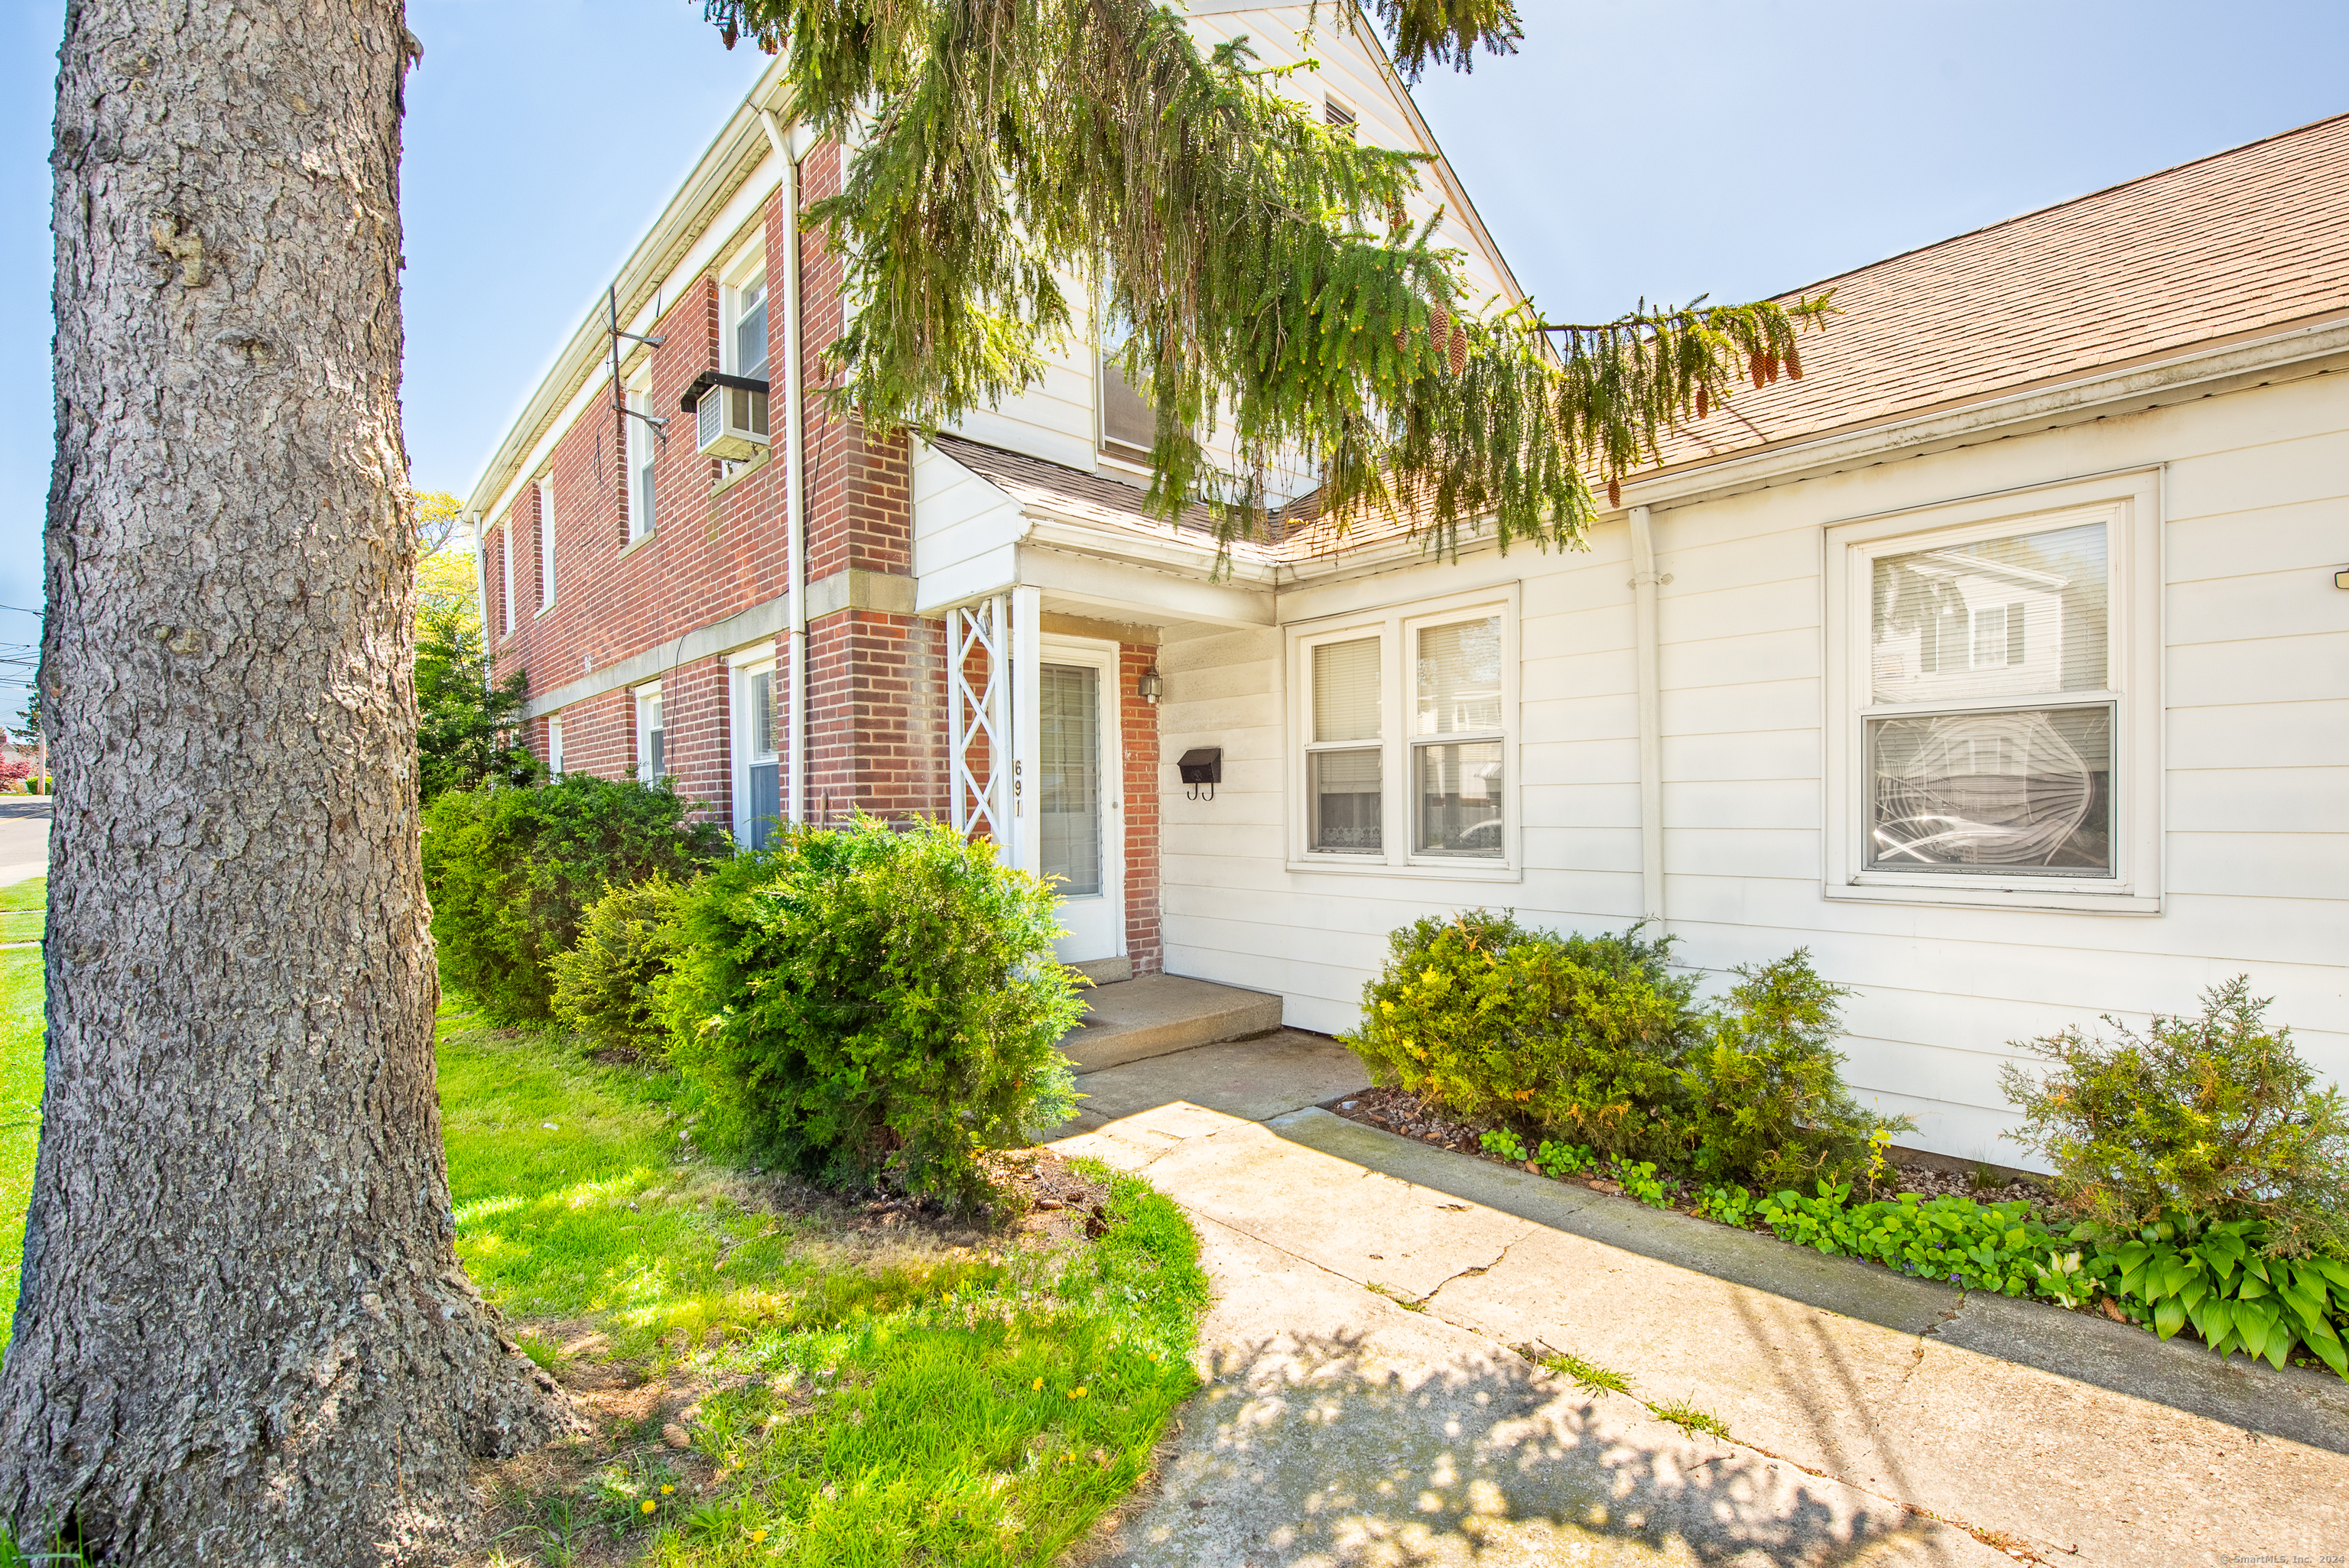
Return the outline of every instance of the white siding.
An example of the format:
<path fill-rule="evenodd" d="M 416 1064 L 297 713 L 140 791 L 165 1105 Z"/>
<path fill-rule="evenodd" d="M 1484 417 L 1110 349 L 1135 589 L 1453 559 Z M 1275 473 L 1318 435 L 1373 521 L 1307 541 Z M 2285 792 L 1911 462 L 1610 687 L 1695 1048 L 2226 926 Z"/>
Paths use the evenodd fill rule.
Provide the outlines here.
<path fill-rule="evenodd" d="M 1809 946 L 1824 974 L 1857 990 L 1847 1009 L 1848 1078 L 1863 1098 L 1917 1116 L 1924 1147 L 2013 1161 L 1997 1070 L 2016 1041 L 2111 1013 L 2128 1020 L 2193 1008 L 2202 988 L 2245 971 L 2322 1072 L 2349 1077 L 2349 599 L 2331 577 L 2349 558 L 2349 377 L 2319 377 L 1794 483 L 1655 514 L 1661 588 L 1666 910 L 1683 960 L 1711 973 Z M 2164 909 L 2156 917 L 1832 902 L 1823 897 L 1821 530 L 1835 520 L 2164 463 Z M 1479 885 L 1284 870 L 1286 778 L 1279 632 L 1229 634 L 1166 646 L 1166 746 L 1223 745 L 1226 782 L 1211 805 L 1169 794 L 1164 820 L 1168 968 L 1283 993 L 1294 1024 L 1329 1030 L 1349 1026 L 1391 928 L 1423 913 L 1487 904 L 1559 929 L 1621 928 L 1640 907 L 1635 679 L 1627 529 L 1608 521 L 1582 554 L 1515 553 L 1497 569 L 1523 580 L 1520 789 L 1527 865 L 1522 883 Z M 1491 580 L 1489 558 L 1281 595 L 1284 623 L 1358 603 L 1402 603 Z"/>
<path fill-rule="evenodd" d="M 1011 497 L 926 443 L 916 442 L 912 478 L 914 574 L 922 583 L 925 603 L 934 599 L 933 585 L 952 582 L 967 592 L 981 592 L 1010 582 L 1009 547 L 1017 542 L 1023 524 L 1019 506 Z M 1004 569 L 989 570 L 983 564 L 991 552 L 1002 554 Z M 958 593 L 946 595 L 941 603 L 963 596 Z"/>

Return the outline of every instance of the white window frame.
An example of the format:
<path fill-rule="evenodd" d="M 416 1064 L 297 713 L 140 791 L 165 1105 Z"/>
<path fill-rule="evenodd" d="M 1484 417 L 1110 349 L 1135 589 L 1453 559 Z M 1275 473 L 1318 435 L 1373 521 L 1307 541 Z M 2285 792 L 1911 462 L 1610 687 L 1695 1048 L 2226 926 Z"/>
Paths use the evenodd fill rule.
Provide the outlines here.
<path fill-rule="evenodd" d="M 540 603 L 537 614 L 543 614 L 554 607 L 556 600 L 555 535 L 553 481 L 551 473 L 536 481 L 538 517 L 537 530 Z"/>
<path fill-rule="evenodd" d="M 631 547 L 654 536 L 657 532 L 659 504 L 657 472 L 657 441 L 654 428 L 644 418 L 632 417 L 626 418 L 627 545 Z M 626 406 L 635 415 L 651 414 L 650 369 L 647 365 L 628 377 L 626 391 Z M 649 509 L 642 504 L 639 477 L 645 465 L 651 465 L 653 500 Z M 647 511 L 652 513 L 647 526 Z"/>
<path fill-rule="evenodd" d="M 516 630 L 515 598 L 513 562 L 513 519 L 510 511 L 501 527 L 501 571 L 502 624 L 501 637 L 511 637 Z"/>
<path fill-rule="evenodd" d="M 548 728 L 548 765 L 550 773 L 559 775 L 564 771 L 564 723 L 561 713 L 550 716 Z"/>
<path fill-rule="evenodd" d="M 2161 469 L 2150 469 L 1915 508 L 1834 523 L 1824 528 L 1824 894 L 1829 900 L 2147 915 L 2161 913 L 2163 800 L 2161 667 Z M 1867 870 L 1868 801 L 1866 726 L 1868 717 L 1895 711 L 1872 707 L 1870 645 L 1874 561 L 1880 556 L 2078 525 L 2102 519 L 2107 526 L 2107 690 L 2036 694 L 1964 704 L 1965 708 L 2035 708 L 2108 701 L 2114 712 L 2110 877 L 1910 872 Z"/>
<path fill-rule="evenodd" d="M 764 758 L 753 751 L 754 727 L 750 700 L 753 678 L 763 672 L 779 683 L 782 677 L 777 643 L 770 641 L 723 655 L 730 670 L 730 769 L 733 803 L 733 834 L 738 844 L 748 844 L 750 831 L 750 769 Z M 786 737 L 781 706 L 784 696 L 778 686 L 773 696 L 776 707 L 775 759 L 780 763 Z M 789 818 L 788 802 L 782 815 Z"/>
<path fill-rule="evenodd" d="M 762 240 L 738 253 L 720 274 L 720 371 L 731 375 L 743 375 L 737 342 L 737 332 L 741 314 L 741 296 L 753 283 L 765 286 L 769 273 Z M 769 316 L 770 362 L 768 377 L 771 387 L 777 378 L 773 376 L 772 347 L 775 303 L 770 290 L 766 301 Z"/>
<path fill-rule="evenodd" d="M 1495 882 L 1522 882 L 1525 872 L 1521 702 L 1520 584 L 1514 583 L 1288 624 L 1287 647 L 1288 814 L 1286 869 L 1291 872 Z M 1481 614 L 1499 615 L 1502 627 L 1503 854 L 1490 859 L 1413 853 L 1416 800 L 1413 767 L 1416 738 L 1410 730 L 1416 709 L 1413 645 L 1418 630 L 1475 619 Z M 1312 649 L 1323 645 L 1372 636 L 1380 637 L 1381 714 L 1381 852 L 1319 851 L 1310 849 L 1310 807 L 1306 755 L 1313 749 L 1370 749 L 1366 743 L 1316 743 L 1312 738 Z M 1492 738 L 1482 731 L 1466 738 Z"/>
<path fill-rule="evenodd" d="M 654 784 L 662 777 L 675 775 L 676 769 L 668 764 L 667 713 L 663 711 L 661 729 L 664 738 L 663 771 L 654 772 L 650 755 L 652 726 L 648 722 L 648 707 L 661 702 L 661 684 L 657 681 L 631 688 L 636 739 L 636 773 L 640 783 Z"/>

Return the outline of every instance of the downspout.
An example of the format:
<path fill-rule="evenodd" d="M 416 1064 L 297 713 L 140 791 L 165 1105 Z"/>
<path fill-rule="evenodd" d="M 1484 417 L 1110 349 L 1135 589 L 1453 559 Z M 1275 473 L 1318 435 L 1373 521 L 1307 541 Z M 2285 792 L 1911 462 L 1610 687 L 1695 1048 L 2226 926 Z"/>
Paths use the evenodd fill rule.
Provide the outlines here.
<path fill-rule="evenodd" d="M 1636 505 L 1630 509 L 1630 534 L 1633 576 L 1630 582 L 1634 593 L 1640 803 L 1641 911 L 1643 919 L 1655 926 L 1657 936 L 1664 934 L 1662 785 L 1660 664 L 1657 586 L 1671 580 L 1656 573 L 1650 506 Z"/>
<path fill-rule="evenodd" d="M 787 820 L 795 824 L 805 821 L 807 604 L 805 588 L 805 483 L 802 360 L 802 315 L 801 284 L 798 169 L 788 140 L 772 110 L 761 108 L 759 111 L 763 129 L 782 166 L 780 191 L 783 222 L 784 397 L 783 416 L 787 490 L 786 569 L 788 630 Z"/>

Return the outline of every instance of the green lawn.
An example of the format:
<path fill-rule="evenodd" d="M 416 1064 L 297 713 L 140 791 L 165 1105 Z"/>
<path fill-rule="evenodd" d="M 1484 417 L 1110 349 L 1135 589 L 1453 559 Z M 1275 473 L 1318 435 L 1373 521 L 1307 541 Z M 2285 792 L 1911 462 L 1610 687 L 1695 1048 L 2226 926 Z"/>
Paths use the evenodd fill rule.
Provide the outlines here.
<path fill-rule="evenodd" d="M 556 1036 L 477 1029 L 453 1007 L 440 1025 L 440 1083 L 460 1257 L 528 1351 L 568 1379 L 700 1387 L 687 1453 L 662 1445 L 658 1419 L 609 1422 L 569 1451 L 579 1462 L 547 1484 L 506 1490 L 492 1563 L 564 1564 L 590 1553 L 678 1568 L 741 1564 L 1036 1564 L 1049 1562 L 1139 1480 L 1174 1409 L 1197 1385 L 1188 1358 L 1207 1294 L 1193 1233 L 1171 1203 L 1132 1179 L 1110 1177 L 1109 1232 L 1097 1241 L 1052 1249 L 999 1233 L 859 1229 L 853 1210 L 826 1202 L 781 1202 L 778 1185 L 691 1153 L 689 1112 L 671 1075 L 588 1062 Z M 37 1129 L 43 1036 L 39 950 L 0 951 L 0 1343 L 14 1304 Z M 42 907 L 45 883 L 0 889 L 0 916 Z"/>
<path fill-rule="evenodd" d="M 0 951 L 0 1346 L 7 1343 L 17 1297 L 25 1221 L 37 1143 L 43 1071 L 44 1025 L 42 955 L 38 946 Z M 46 878 L 0 887 L 0 942 L 36 940 L 46 905 Z"/>
<path fill-rule="evenodd" d="M 914 1235 L 884 1243 L 843 1233 L 838 1214 L 779 1212 L 766 1185 L 698 1160 L 682 1161 L 678 1092 L 666 1075 L 585 1064 L 551 1036 L 468 1029 L 444 1018 L 440 1078 L 461 1256 L 481 1287 L 527 1332 L 533 1319 L 564 1320 L 525 1342 L 543 1361 L 589 1326 L 609 1336 L 592 1359 L 633 1362 L 638 1375 L 687 1372 L 720 1390 L 701 1401 L 692 1440 L 715 1485 L 700 1495 L 660 1447 L 606 1434 L 611 1459 L 582 1484 L 514 1504 L 519 1541 L 550 1563 L 565 1562 L 585 1535 L 618 1534 L 654 1564 L 1006 1564 L 1047 1563 L 1139 1480 L 1170 1413 L 1196 1386 L 1188 1357 L 1206 1292 L 1190 1229 L 1169 1202 L 1135 1181 L 1112 1179 L 1108 1235 L 1071 1252 L 1042 1253 Z"/>

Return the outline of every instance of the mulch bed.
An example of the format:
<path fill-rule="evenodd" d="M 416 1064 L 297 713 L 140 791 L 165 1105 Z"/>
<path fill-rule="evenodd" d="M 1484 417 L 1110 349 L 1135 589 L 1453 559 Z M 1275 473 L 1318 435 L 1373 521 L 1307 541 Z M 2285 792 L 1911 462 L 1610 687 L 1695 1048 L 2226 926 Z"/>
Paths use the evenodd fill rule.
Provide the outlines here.
<path fill-rule="evenodd" d="M 1452 1119 L 1412 1093 L 1397 1088 L 1374 1088 L 1324 1102 L 1321 1108 L 1345 1118 L 1438 1147 L 1470 1154 L 1498 1163 L 1511 1163 L 1484 1150 L 1479 1140 L 1485 1129 Z M 1952 1172 L 1896 1161 L 1897 1179 L 1886 1184 L 1890 1192 L 1916 1192 L 1927 1199 L 1948 1195 L 1970 1197 L 1985 1203 L 2023 1200 L 2045 1209 L 2047 1193 L 2028 1181 L 1977 1185 L 1972 1172 Z M 1600 1175 L 1565 1178 L 1567 1183 L 1618 1193 L 1620 1186 Z M 1695 1192 L 1678 1183 L 1668 1183 L 1684 1208 L 1694 1202 Z"/>

